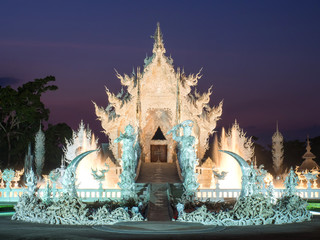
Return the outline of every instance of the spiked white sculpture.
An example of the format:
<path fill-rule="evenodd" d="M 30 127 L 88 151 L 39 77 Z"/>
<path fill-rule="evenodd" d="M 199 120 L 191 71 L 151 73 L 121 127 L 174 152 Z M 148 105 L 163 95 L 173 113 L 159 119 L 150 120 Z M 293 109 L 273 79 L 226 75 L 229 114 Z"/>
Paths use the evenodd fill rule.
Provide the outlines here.
<path fill-rule="evenodd" d="M 247 137 L 245 132 L 240 127 L 236 119 L 231 128 L 230 127 L 226 133 L 223 127 L 219 144 L 219 150 L 226 150 L 235 153 L 240 156 L 247 162 L 250 164 L 253 158 L 254 152 L 254 148 L 253 144 L 252 137 Z M 226 171 L 229 173 L 224 180 L 220 181 L 221 188 L 241 188 L 241 173 L 243 173 L 239 165 L 235 162 L 233 158 L 225 154 L 220 153 L 215 160 L 217 168 L 218 168 L 222 171 Z"/>
<path fill-rule="evenodd" d="M 297 184 L 298 179 L 292 168 L 286 180 L 286 189 L 283 197 L 281 198 L 274 204 L 272 189 L 271 185 L 266 195 L 263 190 L 263 180 L 265 173 L 262 168 L 257 169 L 252 166 L 250 167 L 242 168 L 245 178 L 242 184 L 243 187 L 242 192 L 234 207 L 231 211 L 209 212 L 204 205 L 190 214 L 183 211 L 181 206 L 179 206 L 180 210 L 179 215 L 177 220 L 185 222 L 199 222 L 208 225 L 233 226 L 255 225 L 268 224 L 280 224 L 306 221 L 311 219 L 311 214 L 306 208 L 307 202 L 305 201 L 295 194 L 295 187 Z M 226 151 L 223 151 L 234 157 L 240 164 L 246 162 L 240 156 L 234 153 Z"/>
<path fill-rule="evenodd" d="M 54 188 L 56 187 L 56 184 L 58 180 L 61 176 L 61 174 L 59 170 L 57 169 L 52 170 L 49 174 L 49 178 Z"/>
<path fill-rule="evenodd" d="M 199 186 L 197 179 L 197 175 L 195 172 L 195 168 L 198 164 L 198 160 L 196 154 L 196 150 L 195 146 L 196 142 L 196 138 L 193 136 L 191 136 L 193 124 L 193 121 L 187 120 L 173 127 L 167 134 L 172 134 L 173 139 L 178 142 L 178 158 L 181 169 L 183 180 L 183 185 L 185 189 L 185 194 L 187 198 L 193 198 Z M 183 135 L 179 136 L 180 127 L 183 129 Z"/>
<path fill-rule="evenodd" d="M 42 199 L 43 202 L 47 204 L 50 204 L 51 202 L 51 197 L 52 189 L 49 183 L 49 181 L 47 181 L 44 193 Z"/>
<path fill-rule="evenodd" d="M 25 157 L 24 165 L 25 173 L 24 179 L 26 179 L 26 175 L 31 168 L 32 170 L 34 157 L 32 154 L 31 147 L 31 143 L 29 143 L 28 146 L 28 151 Z"/>
<path fill-rule="evenodd" d="M 67 194 L 75 197 L 77 193 L 76 190 L 76 168 L 72 166 L 73 167 L 68 167 L 64 173 L 63 179 L 61 183 L 62 183 L 63 190 L 64 194 L 68 195 Z"/>
<path fill-rule="evenodd" d="M 98 149 L 98 138 L 96 141 L 95 139 L 91 132 L 88 125 L 86 129 L 86 127 L 82 120 L 81 120 L 78 131 L 73 131 L 72 139 L 69 140 L 65 139 L 66 145 L 67 146 L 63 148 L 64 154 L 64 162 L 65 160 L 68 164 L 69 163 L 79 155 L 85 151 L 90 150 Z M 86 147 L 86 149 L 84 149 L 84 144 Z"/>
<path fill-rule="evenodd" d="M 81 225 L 94 225 L 113 224 L 117 222 L 128 221 L 144 221 L 143 216 L 139 213 L 128 211 L 121 207 L 117 208 L 110 212 L 106 206 L 101 207 L 91 213 L 88 207 L 79 198 L 66 194 L 65 194 L 56 201 L 44 202 L 35 195 L 23 194 L 15 207 L 15 213 L 12 217 L 12 220 L 20 220 L 28 222 L 52 224 Z"/>
<path fill-rule="evenodd" d="M 251 163 L 252 159 L 254 155 L 254 146 L 252 141 L 252 137 L 247 137 L 245 132 L 240 128 L 239 124 L 236 119 L 235 121 L 231 128 L 228 129 L 228 131 L 225 135 L 225 137 L 221 135 L 220 145 L 220 149 L 225 150 L 227 150 L 235 152 L 239 155 L 246 161 L 250 163 Z"/>
<path fill-rule="evenodd" d="M 41 123 L 40 126 L 39 130 L 36 134 L 35 139 L 35 150 L 34 154 L 35 158 L 35 164 L 37 176 L 41 177 L 42 170 L 44 165 L 45 157 L 45 136 L 42 130 L 41 129 Z"/>
<path fill-rule="evenodd" d="M 92 150 L 83 153 L 73 159 L 66 169 L 62 179 L 63 191 L 63 195 L 56 199 L 51 200 L 51 188 L 48 182 L 45 193 L 42 199 L 39 198 L 39 194 L 37 191 L 37 179 L 32 169 L 27 174 L 27 192 L 20 197 L 19 201 L 15 207 L 16 212 L 11 219 L 16 220 L 20 220 L 30 222 L 53 224 L 90 225 L 113 224 L 113 223 L 123 221 L 143 221 L 144 219 L 140 213 L 136 211 L 137 207 L 131 211 L 127 211 L 121 207 L 118 208 L 113 211 L 109 211 L 107 206 L 103 206 L 99 208 L 89 212 L 90 209 L 81 200 L 77 195 L 75 185 L 76 180 L 75 175 L 76 170 L 79 163 L 84 157 L 97 150 Z M 58 171 L 50 173 L 49 177 L 52 181 L 56 182 L 60 175 Z M 54 192 L 52 192 L 54 197 Z"/>

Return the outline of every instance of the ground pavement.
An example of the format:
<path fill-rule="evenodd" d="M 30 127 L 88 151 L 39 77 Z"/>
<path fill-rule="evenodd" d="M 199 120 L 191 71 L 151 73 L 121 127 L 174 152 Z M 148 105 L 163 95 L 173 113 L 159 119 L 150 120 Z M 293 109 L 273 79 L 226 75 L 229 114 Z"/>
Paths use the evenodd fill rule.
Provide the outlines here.
<path fill-rule="evenodd" d="M 202 239 L 244 239 L 267 240 L 275 240 L 279 239 L 284 240 L 288 239 L 293 240 L 298 239 L 311 240 L 320 239 L 320 216 L 316 216 L 309 222 L 298 223 L 278 225 L 251 226 L 239 227 L 225 227 L 207 226 L 195 223 L 163 222 L 156 221 L 142 222 L 136 222 L 118 223 L 113 225 L 97 226 L 79 226 L 51 225 L 31 223 L 27 223 L 18 221 L 11 221 L 9 217 L 0 216 L 0 240 L 21 239 L 45 239 L 49 240 L 54 239 L 67 239 L 72 240 L 95 239 L 110 239 L 114 240 L 121 239 L 173 239 L 177 240 Z"/>
<path fill-rule="evenodd" d="M 151 183 L 150 206 L 148 217 L 151 221 L 139 222 L 127 222 L 117 223 L 113 225 L 95 226 L 79 226 L 51 225 L 32 223 L 28 223 L 17 221 L 11 221 L 11 216 L 0 216 L 0 240 L 4 240 L 19 239 L 23 240 L 32 239 L 66 239 L 73 240 L 94 239 L 110 239 L 114 240 L 121 239 L 172 239 L 176 240 L 203 239 L 244 239 L 267 240 L 275 240 L 279 239 L 284 240 L 289 240 L 302 239 L 307 240 L 320 239 L 320 216 L 314 216 L 312 221 L 308 222 L 278 225 L 251 226 L 239 227 L 206 226 L 198 223 L 185 223 L 170 221 L 168 211 L 168 204 L 166 195 L 167 183 L 179 183 L 180 181 L 174 164 L 156 163 L 152 163 L 150 166 L 143 164 L 141 170 L 140 175 L 137 182 L 144 183 Z"/>

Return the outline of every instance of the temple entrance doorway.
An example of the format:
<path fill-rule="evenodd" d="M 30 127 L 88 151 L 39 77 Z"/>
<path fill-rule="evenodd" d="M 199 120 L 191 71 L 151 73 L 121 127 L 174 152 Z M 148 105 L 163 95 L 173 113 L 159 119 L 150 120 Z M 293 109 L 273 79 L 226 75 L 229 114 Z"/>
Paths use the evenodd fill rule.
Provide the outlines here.
<path fill-rule="evenodd" d="M 159 125 L 150 142 L 150 162 L 155 163 L 155 162 L 160 163 L 167 163 L 168 161 L 168 142 L 163 133 L 160 127 Z"/>
<path fill-rule="evenodd" d="M 151 145 L 151 150 L 150 148 L 151 156 L 151 162 L 167 162 L 167 145 Z"/>
<path fill-rule="evenodd" d="M 145 162 L 141 162 L 141 166 L 136 183 L 157 183 L 155 184 L 164 183 L 182 183 L 178 172 L 176 163 L 171 162 L 170 155 L 170 148 L 171 150 L 170 142 L 166 139 L 159 125 L 153 136 L 148 143 L 148 147 L 145 152 L 148 152 L 148 160 Z"/>

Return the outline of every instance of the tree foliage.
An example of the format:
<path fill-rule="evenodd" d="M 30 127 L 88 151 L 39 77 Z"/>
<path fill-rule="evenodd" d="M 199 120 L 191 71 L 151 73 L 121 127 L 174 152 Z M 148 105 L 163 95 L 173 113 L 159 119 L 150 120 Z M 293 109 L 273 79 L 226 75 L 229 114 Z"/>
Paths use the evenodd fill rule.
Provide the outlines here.
<path fill-rule="evenodd" d="M 256 161 L 257 166 L 264 165 L 264 169 L 271 173 L 272 175 L 274 172 L 272 158 L 272 153 L 270 147 L 271 146 L 264 147 L 264 146 L 254 142 L 256 160 L 257 162 Z"/>
<path fill-rule="evenodd" d="M 296 166 L 300 166 L 302 163 L 304 159 L 302 157 L 303 155 L 306 151 L 306 142 L 297 140 L 292 140 L 294 141 L 284 141 L 284 161 L 283 163 L 285 167 L 289 169 L 292 165 L 293 169 Z"/>
<path fill-rule="evenodd" d="M 3 165 L 8 166 L 21 166 L 23 163 L 23 157 L 26 152 L 27 146 L 29 142 L 33 142 L 35 134 L 39 128 L 39 121 L 43 122 L 48 120 L 50 111 L 41 101 L 41 95 L 48 91 L 53 91 L 59 88 L 55 85 L 49 85 L 55 81 L 55 77 L 49 76 L 42 79 L 34 79 L 36 80 L 24 84 L 16 90 L 9 86 L 4 88 L 0 87 L 0 126 L 1 130 L 0 133 L 1 151 L 6 152 L 7 156 L 5 158 L 2 154 Z"/>
<path fill-rule="evenodd" d="M 72 136 L 72 130 L 67 124 L 63 123 L 58 123 L 60 124 L 53 125 L 49 124 L 48 128 L 45 133 L 46 138 L 45 153 L 45 158 L 46 160 L 44 168 L 44 173 L 48 173 L 53 169 L 59 167 L 61 162 L 60 161 L 63 154 L 62 146 L 65 144 L 65 138 L 70 139 Z"/>

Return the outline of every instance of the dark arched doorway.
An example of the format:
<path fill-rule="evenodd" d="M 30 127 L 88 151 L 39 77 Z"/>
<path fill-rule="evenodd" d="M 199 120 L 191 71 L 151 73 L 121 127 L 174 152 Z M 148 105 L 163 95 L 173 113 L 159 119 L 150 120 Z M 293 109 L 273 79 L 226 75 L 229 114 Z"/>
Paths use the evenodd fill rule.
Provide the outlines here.
<path fill-rule="evenodd" d="M 151 141 L 150 149 L 151 157 L 151 162 L 167 162 L 167 142 L 165 137 L 160 127 L 158 127 Z"/>

